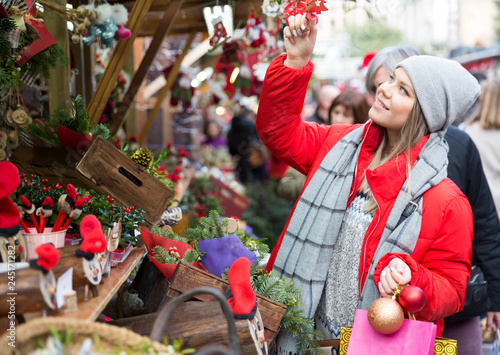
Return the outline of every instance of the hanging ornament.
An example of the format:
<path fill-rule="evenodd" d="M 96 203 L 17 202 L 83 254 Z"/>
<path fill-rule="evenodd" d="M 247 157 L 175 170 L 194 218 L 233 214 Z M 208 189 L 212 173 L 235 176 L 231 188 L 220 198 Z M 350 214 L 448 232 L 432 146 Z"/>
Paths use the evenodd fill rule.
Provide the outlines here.
<path fill-rule="evenodd" d="M 287 0 L 288 4 L 285 6 L 284 13 L 288 21 L 289 16 L 294 16 L 300 14 L 305 15 L 307 20 L 309 21 L 313 18 L 317 24 L 318 20 L 317 15 L 324 11 L 328 10 L 325 5 L 326 0 Z"/>
<path fill-rule="evenodd" d="M 269 37 L 269 33 L 268 33 L 264 24 L 259 18 L 255 17 L 254 11 L 251 11 L 245 27 L 244 36 L 245 43 L 250 47 L 254 48 L 258 48 L 266 42 Z"/>
<path fill-rule="evenodd" d="M 227 36 L 227 32 L 224 26 L 223 22 L 223 18 L 221 16 L 214 18 L 212 22 L 214 27 L 214 33 L 209 42 L 212 47 L 214 47 L 219 43 L 221 39 L 225 38 Z"/>
<path fill-rule="evenodd" d="M 398 301 L 401 306 L 407 311 L 411 313 L 415 313 L 419 311 L 424 307 L 426 299 L 425 294 L 422 289 L 417 286 L 409 285 L 404 287 L 402 291 L 400 292 Z"/>
<path fill-rule="evenodd" d="M 389 298 L 379 298 L 372 303 L 369 308 L 367 313 L 368 321 L 374 330 L 382 334 L 391 334 L 396 332 L 402 326 L 404 319 L 404 313 L 402 308 L 395 299 Z"/>
<path fill-rule="evenodd" d="M 278 13 L 283 13 L 283 7 L 275 0 L 264 0 L 263 3 L 262 8 L 263 14 L 267 16 L 268 17 L 276 17 L 280 14 Z"/>

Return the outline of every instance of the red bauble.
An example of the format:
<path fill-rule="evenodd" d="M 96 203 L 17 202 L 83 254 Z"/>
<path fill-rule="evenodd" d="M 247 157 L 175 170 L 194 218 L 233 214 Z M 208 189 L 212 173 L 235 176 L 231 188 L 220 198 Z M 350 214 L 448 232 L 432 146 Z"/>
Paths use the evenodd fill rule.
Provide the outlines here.
<path fill-rule="evenodd" d="M 399 302 L 402 307 L 407 311 L 414 313 L 420 311 L 424 307 L 426 299 L 425 295 L 422 289 L 416 286 L 409 285 L 404 287 L 399 296 Z"/>

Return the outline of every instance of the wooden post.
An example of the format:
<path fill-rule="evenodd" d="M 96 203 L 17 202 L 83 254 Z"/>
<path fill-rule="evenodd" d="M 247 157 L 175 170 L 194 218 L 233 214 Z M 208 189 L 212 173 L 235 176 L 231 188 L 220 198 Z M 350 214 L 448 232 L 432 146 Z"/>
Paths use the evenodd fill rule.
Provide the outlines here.
<path fill-rule="evenodd" d="M 76 94 L 80 94 L 87 103 L 92 96 L 93 88 L 93 80 L 95 59 L 95 45 L 93 44 L 90 46 L 84 45 L 81 41 L 77 44 L 71 44 L 74 52 L 75 68 L 78 71 L 75 75 L 75 88 Z"/>
<path fill-rule="evenodd" d="M 93 96 L 88 104 L 87 109 L 92 122 L 97 122 L 101 115 L 108 99 L 116 83 L 116 81 L 122 69 L 128 53 L 132 47 L 134 40 L 138 33 L 142 23 L 150 7 L 153 0 L 143 0 L 141 1 L 136 1 L 129 15 L 129 19 L 126 26 L 131 32 L 131 37 L 125 40 L 119 40 L 110 60 Z"/>
<path fill-rule="evenodd" d="M 55 69 L 50 69 L 50 77 L 47 81 L 49 96 L 49 112 L 51 116 L 59 106 L 70 111 L 71 105 L 69 90 L 69 82 L 70 78 L 69 71 L 70 70 L 69 66 L 59 66 Z M 69 57 L 69 39 L 67 25 L 67 21 L 60 16 L 50 11 L 44 11 L 44 25 L 56 41 L 66 56 Z M 66 6 L 66 0 L 52 0 L 52 2 L 59 5 Z"/>
<path fill-rule="evenodd" d="M 156 32 L 148 49 L 142 61 L 140 66 L 136 72 L 122 102 L 119 107 L 113 119 L 111 126 L 111 134 L 114 136 L 125 120 L 128 111 L 132 102 L 154 59 L 158 50 L 162 43 L 165 36 L 171 27 L 184 0 L 172 0 L 165 11 L 162 19 L 158 25 Z"/>
<path fill-rule="evenodd" d="M 171 88 L 179 72 L 181 65 L 183 59 L 187 53 L 194 39 L 196 32 L 191 32 L 185 46 L 184 45 L 183 51 L 177 59 L 167 78 L 167 83 L 161 90 L 157 100 L 153 109 L 151 112 L 145 125 L 142 129 L 140 134 L 138 138 L 138 143 L 143 144 L 146 136 L 154 120 L 160 109 L 162 103 L 166 96 L 168 92 Z"/>
<path fill-rule="evenodd" d="M 134 101 L 130 104 L 130 108 L 125 118 L 125 126 L 126 138 L 137 134 L 137 118 L 136 101 Z M 135 54 L 135 44 L 128 56 L 124 66 L 124 70 L 128 73 L 133 73 L 137 70 L 134 62 Z"/>

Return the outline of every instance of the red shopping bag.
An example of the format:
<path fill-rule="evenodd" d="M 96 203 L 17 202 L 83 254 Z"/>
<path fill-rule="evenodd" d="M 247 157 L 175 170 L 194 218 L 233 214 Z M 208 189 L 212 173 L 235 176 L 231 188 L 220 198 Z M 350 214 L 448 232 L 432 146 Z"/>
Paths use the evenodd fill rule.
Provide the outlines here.
<path fill-rule="evenodd" d="M 356 313 L 347 351 L 347 355 L 364 355 L 368 354 L 387 355 L 401 354 L 410 355 L 432 355 L 434 352 L 434 347 L 436 332 L 436 327 L 435 323 L 405 319 L 400 329 L 395 333 L 388 335 L 381 334 L 374 330 L 368 322 L 367 311 L 358 309 Z"/>

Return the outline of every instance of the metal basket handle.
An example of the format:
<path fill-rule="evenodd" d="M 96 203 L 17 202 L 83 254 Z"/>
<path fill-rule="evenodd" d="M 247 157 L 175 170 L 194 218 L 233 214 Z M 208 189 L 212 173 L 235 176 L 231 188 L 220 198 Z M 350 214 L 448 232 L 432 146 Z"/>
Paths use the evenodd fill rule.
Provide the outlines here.
<path fill-rule="evenodd" d="M 188 291 L 176 297 L 171 301 L 160 311 L 151 331 L 150 339 L 154 341 L 161 342 L 164 329 L 172 313 L 177 307 L 179 304 L 188 300 L 199 294 L 212 294 L 219 302 L 228 325 L 229 347 L 227 355 L 240 355 L 240 344 L 235 323 L 232 312 L 228 304 L 225 296 L 217 289 L 210 287 L 200 287 Z M 207 348 L 198 353 L 199 355 L 218 354 L 223 354 L 221 345 L 216 345 L 213 347 Z"/>

